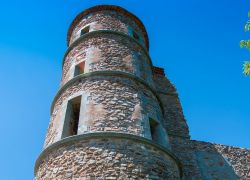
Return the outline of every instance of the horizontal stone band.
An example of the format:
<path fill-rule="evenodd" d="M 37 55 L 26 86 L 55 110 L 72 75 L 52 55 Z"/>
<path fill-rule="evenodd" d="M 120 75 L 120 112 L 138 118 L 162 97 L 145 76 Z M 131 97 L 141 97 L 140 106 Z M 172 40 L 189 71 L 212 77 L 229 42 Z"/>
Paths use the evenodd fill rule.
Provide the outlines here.
<path fill-rule="evenodd" d="M 147 50 L 146 50 L 144 46 L 141 45 L 138 41 L 126 34 L 115 31 L 109 30 L 99 30 L 95 31 L 89 32 L 81 36 L 70 45 L 66 51 L 63 60 L 62 65 L 63 67 L 64 63 L 66 57 L 70 51 L 86 38 L 88 37 L 92 37 L 97 36 L 104 34 L 112 34 L 118 36 L 123 36 L 121 37 L 126 38 L 135 43 L 143 50 L 147 57 L 150 62 L 151 67 L 153 66 L 152 63 L 152 61 L 149 55 Z"/>
<path fill-rule="evenodd" d="M 130 134 L 111 132 L 97 132 L 93 133 L 89 133 L 78 135 L 68 137 L 56 142 L 45 149 L 42 152 L 38 158 L 35 164 L 35 168 L 34 170 L 35 176 L 40 164 L 44 158 L 54 150 L 58 149 L 61 147 L 65 146 L 70 145 L 73 143 L 78 142 L 82 140 L 99 139 L 124 139 L 129 140 L 147 145 L 149 145 L 161 151 L 171 157 L 177 165 L 179 169 L 180 175 L 181 178 L 182 176 L 182 165 L 178 158 L 169 150 L 167 148 L 155 143 L 152 141 L 148 139 L 138 136 Z"/>
<path fill-rule="evenodd" d="M 147 49 L 149 49 L 149 41 L 147 32 L 144 25 L 143 24 L 139 18 L 133 14 L 129 12 L 123 8 L 119 7 L 120 6 L 108 5 L 100 5 L 92 7 L 88 9 L 87 9 L 76 16 L 72 23 L 71 24 L 67 34 L 67 45 L 69 45 L 70 38 L 73 31 L 73 30 L 77 24 L 83 17 L 88 15 L 89 14 L 99 11 L 103 11 L 108 10 L 115 11 L 128 17 L 129 17 L 137 23 L 139 27 L 142 31 L 146 42 Z"/>
<path fill-rule="evenodd" d="M 51 108 L 51 114 L 53 113 L 53 109 L 56 102 L 56 101 L 64 90 L 72 84 L 77 81 L 83 78 L 86 78 L 96 76 L 116 76 L 129 78 L 137 81 L 138 82 L 139 82 L 145 86 L 154 94 L 157 99 L 162 110 L 163 113 L 163 105 L 158 95 L 154 89 L 154 88 L 149 85 L 146 81 L 132 74 L 124 72 L 118 71 L 94 71 L 96 72 L 92 72 L 79 75 L 73 78 L 66 83 L 60 88 L 55 97 L 52 103 Z"/>

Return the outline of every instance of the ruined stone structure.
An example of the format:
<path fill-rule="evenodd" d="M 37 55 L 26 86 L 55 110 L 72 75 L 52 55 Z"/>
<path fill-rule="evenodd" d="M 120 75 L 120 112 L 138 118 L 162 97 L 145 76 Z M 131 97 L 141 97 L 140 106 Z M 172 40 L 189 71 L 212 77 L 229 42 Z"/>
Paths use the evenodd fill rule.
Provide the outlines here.
<path fill-rule="evenodd" d="M 89 180 L 96 179 L 101 180 L 163 179 L 176 180 L 183 179 L 203 179 L 207 180 L 220 179 L 224 180 L 245 179 L 250 179 L 250 150 L 190 140 L 189 132 L 175 88 L 165 76 L 162 68 L 154 67 L 148 53 L 149 43 L 147 33 L 143 24 L 138 18 L 121 7 L 104 5 L 93 7 L 82 12 L 76 17 L 69 28 L 67 40 L 69 46 L 63 60 L 61 87 L 54 99 L 51 108 L 51 117 L 43 150 L 36 162 L 35 169 L 36 180 Z"/>

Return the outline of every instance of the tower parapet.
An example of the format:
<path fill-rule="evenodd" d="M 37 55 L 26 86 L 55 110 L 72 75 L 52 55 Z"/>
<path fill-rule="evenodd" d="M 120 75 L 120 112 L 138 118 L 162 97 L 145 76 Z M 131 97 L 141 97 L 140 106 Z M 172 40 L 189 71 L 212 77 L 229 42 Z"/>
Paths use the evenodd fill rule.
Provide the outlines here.
<path fill-rule="evenodd" d="M 95 177 L 101 179 L 150 179 L 159 178 L 180 179 L 181 173 L 180 163 L 176 157 L 172 154 L 168 136 L 164 123 L 163 106 L 156 91 L 152 73 L 152 63 L 148 51 L 148 37 L 144 26 L 138 18 L 121 7 L 103 5 L 88 9 L 78 15 L 71 25 L 68 34 L 68 47 L 63 60 L 63 67 L 61 87 L 53 101 L 51 109 L 51 117 L 43 151 L 36 163 L 35 171 L 37 180 L 44 179 L 79 179 Z"/>

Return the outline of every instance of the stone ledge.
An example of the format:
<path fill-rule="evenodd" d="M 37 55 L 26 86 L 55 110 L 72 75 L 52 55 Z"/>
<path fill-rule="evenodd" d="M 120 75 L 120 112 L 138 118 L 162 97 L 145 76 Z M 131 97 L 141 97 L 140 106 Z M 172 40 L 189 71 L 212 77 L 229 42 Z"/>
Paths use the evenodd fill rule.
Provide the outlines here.
<path fill-rule="evenodd" d="M 52 103 L 51 108 L 50 114 L 54 113 L 53 112 L 53 109 L 56 101 L 63 91 L 69 86 L 80 79 L 85 78 L 96 76 L 117 76 L 130 78 L 139 82 L 145 86 L 154 94 L 158 101 L 160 105 L 162 112 L 164 112 L 163 105 L 157 93 L 154 89 L 154 88 L 149 85 L 146 81 L 132 74 L 124 72 L 118 71 L 94 71 L 96 72 L 92 72 L 79 75 L 73 78 L 67 82 L 60 88 L 55 97 Z"/>
<path fill-rule="evenodd" d="M 138 136 L 130 134 L 111 132 L 97 132 L 95 133 L 89 133 L 78 135 L 68 137 L 58 141 L 49 146 L 45 149 L 42 152 L 39 156 L 35 163 L 34 175 L 36 176 L 37 171 L 44 157 L 45 157 L 51 152 L 54 150 L 64 146 L 67 145 L 83 140 L 92 139 L 100 139 L 104 138 L 115 139 L 124 139 L 129 140 L 147 145 L 149 145 L 155 148 L 156 148 L 166 154 L 173 159 L 176 163 L 179 169 L 180 175 L 181 178 L 183 173 L 182 170 L 182 165 L 179 159 L 168 149 L 150 140 L 143 137 Z"/>
<path fill-rule="evenodd" d="M 166 95 L 171 96 L 178 97 L 178 93 L 174 92 L 176 93 L 169 93 L 157 90 L 157 93 Z"/>
<path fill-rule="evenodd" d="M 147 57 L 150 63 L 152 69 L 152 67 L 153 67 L 151 58 L 150 57 L 147 50 L 146 50 L 144 46 L 143 46 L 136 40 L 130 36 L 126 34 L 123 33 L 110 30 L 99 30 L 95 31 L 89 32 L 81 36 L 70 45 L 66 51 L 64 56 L 63 58 L 62 67 L 63 67 L 65 59 L 69 52 L 82 41 L 86 38 L 88 37 L 97 36 L 103 34 L 112 34 L 118 36 L 123 36 L 121 37 L 126 38 L 135 43 L 143 50 Z"/>

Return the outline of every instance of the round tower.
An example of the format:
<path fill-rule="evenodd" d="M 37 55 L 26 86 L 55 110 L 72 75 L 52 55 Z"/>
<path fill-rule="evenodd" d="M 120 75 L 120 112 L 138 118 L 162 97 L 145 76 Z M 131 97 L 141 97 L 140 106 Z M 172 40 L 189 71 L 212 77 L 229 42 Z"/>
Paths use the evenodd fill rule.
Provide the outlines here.
<path fill-rule="evenodd" d="M 163 109 L 161 101 L 156 93 L 152 75 L 152 63 L 148 51 L 149 45 L 147 33 L 143 24 L 137 17 L 121 7 L 108 5 L 103 5 L 90 8 L 79 14 L 73 21 L 70 26 L 67 37 L 68 48 L 63 58 L 61 87 L 53 100 L 51 108 L 51 118 L 45 141 L 44 148 L 35 165 L 35 175 L 37 180 L 60 179 L 135 179 L 180 179 L 181 171 L 179 160 L 171 152 L 167 133 L 163 126 Z"/>

